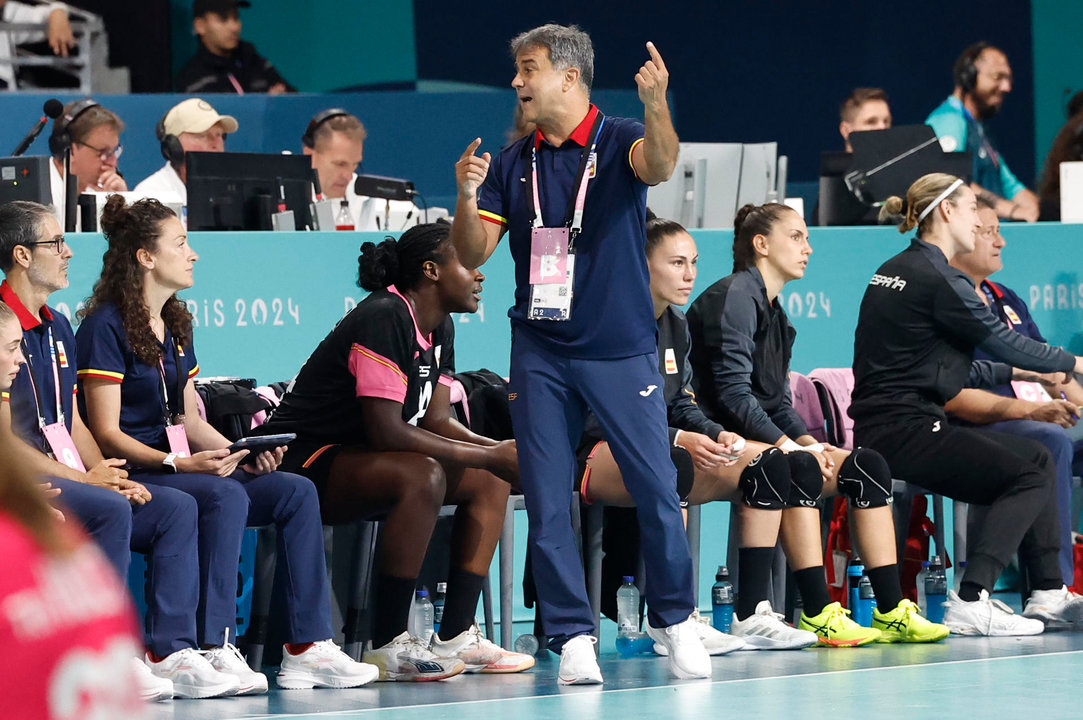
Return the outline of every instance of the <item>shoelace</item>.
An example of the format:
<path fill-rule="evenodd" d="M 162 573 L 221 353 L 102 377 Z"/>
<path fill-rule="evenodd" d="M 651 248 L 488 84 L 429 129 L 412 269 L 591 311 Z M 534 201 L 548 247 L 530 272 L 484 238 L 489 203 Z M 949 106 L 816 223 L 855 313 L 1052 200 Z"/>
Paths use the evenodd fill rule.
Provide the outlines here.
<path fill-rule="evenodd" d="M 224 633 L 224 641 L 221 648 L 227 655 L 231 655 L 235 659 L 247 667 L 247 663 L 244 657 L 236 646 L 229 642 L 230 631 L 227 626 Z M 203 651 L 202 653 L 206 658 L 213 650 Z"/>
<path fill-rule="evenodd" d="M 767 618 L 772 618 L 776 620 L 785 624 L 785 617 L 782 613 L 776 612 L 768 606 L 768 612 L 758 612 L 754 614 L 760 615 Z"/>
<path fill-rule="evenodd" d="M 834 619 L 845 625 L 849 620 L 849 616 L 852 614 L 850 610 L 842 607 L 838 604 L 834 604 L 834 607 L 830 610 L 827 618 L 825 624 L 830 624 Z"/>

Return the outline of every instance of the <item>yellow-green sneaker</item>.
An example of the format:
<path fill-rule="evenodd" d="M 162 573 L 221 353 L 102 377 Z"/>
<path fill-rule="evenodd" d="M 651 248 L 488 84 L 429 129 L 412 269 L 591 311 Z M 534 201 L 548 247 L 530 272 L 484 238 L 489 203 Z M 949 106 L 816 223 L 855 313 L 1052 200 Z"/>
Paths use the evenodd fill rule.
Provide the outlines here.
<path fill-rule="evenodd" d="M 881 631 L 881 636 L 877 642 L 888 643 L 901 642 L 916 643 L 935 642 L 943 639 L 951 633 L 947 626 L 929 621 L 920 614 L 920 608 L 913 602 L 904 597 L 894 609 L 887 613 L 882 614 L 874 606 L 873 613 L 872 627 Z"/>
<path fill-rule="evenodd" d="M 843 608 L 837 601 L 826 606 L 820 614 L 809 618 L 803 611 L 798 628 L 814 632 L 819 638 L 818 645 L 837 647 L 853 647 L 867 644 L 878 640 L 881 634 L 880 630 L 864 627 L 850 619 L 850 611 Z"/>

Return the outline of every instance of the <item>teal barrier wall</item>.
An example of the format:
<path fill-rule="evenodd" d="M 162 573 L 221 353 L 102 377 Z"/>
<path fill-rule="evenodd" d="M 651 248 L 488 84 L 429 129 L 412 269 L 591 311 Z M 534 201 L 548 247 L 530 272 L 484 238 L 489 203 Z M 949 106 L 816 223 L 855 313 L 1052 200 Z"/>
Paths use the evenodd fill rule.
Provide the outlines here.
<path fill-rule="evenodd" d="M 358 247 L 363 240 L 380 241 L 378 233 L 192 233 L 191 243 L 200 255 L 193 289 L 183 293 L 195 318 L 197 351 L 204 374 L 253 376 L 264 382 L 291 377 L 329 328 L 364 295 L 356 285 Z M 782 297 L 798 333 L 794 355 L 794 370 L 805 371 L 821 366 L 849 365 L 852 358 L 852 336 L 865 283 L 879 265 L 909 242 L 892 228 L 813 228 L 811 238 L 814 250 L 805 279 L 786 286 Z M 1083 352 L 1083 277 L 1083 226 L 1054 224 L 1012 225 L 1004 227 L 1006 268 L 997 278 L 1024 296 L 1050 341 Z M 478 314 L 457 316 L 457 357 L 460 369 L 487 367 L 503 374 L 508 371 L 510 337 L 506 315 L 513 293 L 511 258 L 502 245 L 482 270 L 487 274 Z M 69 268 L 70 287 L 52 296 L 65 312 L 82 304 L 99 272 L 104 243 L 98 234 L 70 235 L 75 256 Z M 722 230 L 695 231 L 700 253 L 699 291 L 730 271 L 732 232 Z"/>
<path fill-rule="evenodd" d="M 196 318 L 196 347 L 203 375 L 244 375 L 266 382 L 291 378 L 315 346 L 363 294 L 356 286 L 356 253 L 361 240 L 381 238 L 378 234 L 295 233 L 192 233 L 191 243 L 200 255 L 193 288 L 184 294 Z M 909 242 L 892 228 L 813 228 L 811 240 L 814 250 L 805 279 L 788 285 L 782 296 L 797 331 L 793 369 L 806 372 L 816 367 L 850 365 L 858 307 L 867 281 L 879 265 Z M 996 277 L 1029 301 L 1032 313 L 1050 341 L 1083 353 L 1083 226 L 1054 224 L 1010 225 L 1003 228 L 1008 245 L 1004 253 L 1007 268 Z M 483 269 L 487 275 L 479 314 L 457 316 L 456 360 L 460 370 L 487 367 L 506 375 L 511 341 L 506 314 L 513 292 L 510 254 L 502 245 Z M 70 235 L 75 256 L 69 268 L 70 288 L 55 294 L 50 301 L 65 313 L 79 307 L 98 275 L 104 243 L 100 235 Z M 700 606 L 708 607 L 714 567 L 725 559 L 729 505 L 716 503 L 704 508 L 700 584 Z M 701 255 L 698 290 L 730 271 L 732 232 L 717 230 L 694 231 Z M 516 574 L 521 577 L 526 535 L 525 514 L 516 514 Z M 521 584 L 516 581 L 516 608 L 521 608 Z"/>

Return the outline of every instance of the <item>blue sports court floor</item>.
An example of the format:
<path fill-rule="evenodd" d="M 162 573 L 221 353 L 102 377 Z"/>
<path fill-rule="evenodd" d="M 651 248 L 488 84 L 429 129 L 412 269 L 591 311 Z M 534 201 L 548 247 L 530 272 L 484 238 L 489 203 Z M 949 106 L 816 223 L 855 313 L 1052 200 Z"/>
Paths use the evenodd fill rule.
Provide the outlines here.
<path fill-rule="evenodd" d="M 496 718 L 504 720 L 556 718 L 626 720 L 641 718 L 799 718 L 806 720 L 846 718 L 1033 718 L 1039 720 L 1080 717 L 1080 680 L 1083 676 L 1083 633 L 1051 633 L 1030 638 L 951 638 L 935 645 L 876 645 L 854 649 L 819 648 L 786 652 L 739 652 L 713 659 L 714 677 L 709 681 L 671 681 L 665 659 L 646 655 L 624 660 L 618 656 L 609 637 L 602 641 L 601 667 L 607 682 L 603 686 L 562 688 L 556 684 L 557 657 L 540 658 L 534 669 L 522 674 L 499 676 L 465 675 L 438 683 L 416 684 L 379 683 L 352 690 L 279 691 L 273 685 L 269 696 L 169 702 L 153 705 L 152 718 L 206 720 L 298 718 L 419 720 Z"/>

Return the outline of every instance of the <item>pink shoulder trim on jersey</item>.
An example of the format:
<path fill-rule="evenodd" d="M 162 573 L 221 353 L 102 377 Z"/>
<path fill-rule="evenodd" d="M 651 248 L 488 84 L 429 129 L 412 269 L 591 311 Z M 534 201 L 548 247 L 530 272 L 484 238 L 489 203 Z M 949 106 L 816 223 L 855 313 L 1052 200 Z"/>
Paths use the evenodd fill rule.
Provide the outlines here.
<path fill-rule="evenodd" d="M 431 334 L 427 339 L 422 333 L 418 327 L 412 304 L 397 290 L 394 285 L 389 285 L 387 290 L 401 299 L 407 307 L 414 325 L 416 340 L 422 350 L 428 350 L 432 344 Z"/>
<path fill-rule="evenodd" d="M 355 380 L 356 397 L 377 397 L 405 403 L 408 381 L 407 377 L 394 362 L 354 342 L 351 349 L 348 363 L 349 369 Z"/>

